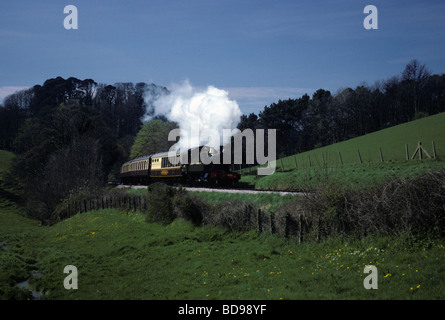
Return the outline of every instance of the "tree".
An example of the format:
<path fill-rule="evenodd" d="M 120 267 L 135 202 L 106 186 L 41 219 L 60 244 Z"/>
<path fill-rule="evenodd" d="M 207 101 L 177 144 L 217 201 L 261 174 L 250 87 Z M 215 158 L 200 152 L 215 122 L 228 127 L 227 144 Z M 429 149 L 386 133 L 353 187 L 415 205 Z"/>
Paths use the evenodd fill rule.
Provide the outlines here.
<path fill-rule="evenodd" d="M 26 119 L 29 115 L 29 109 L 33 96 L 33 90 L 31 89 L 18 91 L 6 97 L 4 101 L 4 106 L 0 106 L 0 148 L 15 151 L 14 145 L 14 141 L 18 134 L 21 126 L 25 123 Z"/>
<path fill-rule="evenodd" d="M 98 139 L 83 136 L 75 139 L 66 147 L 58 150 L 51 154 L 36 182 L 35 188 L 33 193 L 29 194 L 28 205 L 28 211 L 33 216 L 41 220 L 47 220 L 54 209 L 61 200 L 68 197 L 72 194 L 79 192 L 90 192 L 102 185 L 103 185 L 103 175 L 101 147 Z"/>
<path fill-rule="evenodd" d="M 130 153 L 130 158 L 132 159 L 156 153 L 169 151 L 170 147 L 176 142 L 174 141 L 172 142 L 168 141 L 168 136 L 169 132 L 177 127 L 176 123 L 164 121 L 160 119 L 153 119 L 143 125 L 136 137 Z"/>
<path fill-rule="evenodd" d="M 422 65 L 415 59 L 409 62 L 402 73 L 401 78 L 405 94 L 408 99 L 407 104 L 407 108 L 412 110 L 412 113 L 408 113 L 411 117 L 416 116 L 419 111 L 423 111 L 424 106 L 422 103 L 425 97 L 425 92 L 424 90 L 428 82 L 428 80 L 431 75 L 424 64 Z"/>

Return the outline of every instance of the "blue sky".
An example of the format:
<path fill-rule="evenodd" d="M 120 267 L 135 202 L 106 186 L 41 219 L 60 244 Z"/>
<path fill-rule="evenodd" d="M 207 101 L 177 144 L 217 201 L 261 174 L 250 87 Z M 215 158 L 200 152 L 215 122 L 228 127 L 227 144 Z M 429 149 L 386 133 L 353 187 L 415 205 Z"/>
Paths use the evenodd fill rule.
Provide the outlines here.
<path fill-rule="evenodd" d="M 382 80 L 399 74 L 411 59 L 416 59 L 425 64 L 431 72 L 440 74 L 445 72 L 445 1 L 335 0 L 290 1 L 250 0 L 168 0 L 88 1 L 65 0 L 47 1 L 16 0 L 0 2 L 0 98 L 16 89 L 41 84 L 47 79 L 59 76 L 65 77 L 90 78 L 100 83 L 133 82 L 144 82 L 167 86 L 187 80 L 195 87 L 215 86 L 228 91 L 231 98 L 236 100 L 244 113 L 258 113 L 267 105 L 280 99 L 297 98 L 306 93 L 311 94 L 320 87 L 334 93 L 339 89 Z M 367 30 L 363 27 L 364 7 L 370 3 L 378 8 L 378 30 Z M 78 8 L 78 30 L 66 30 L 63 26 L 65 6 L 72 4 Z"/>

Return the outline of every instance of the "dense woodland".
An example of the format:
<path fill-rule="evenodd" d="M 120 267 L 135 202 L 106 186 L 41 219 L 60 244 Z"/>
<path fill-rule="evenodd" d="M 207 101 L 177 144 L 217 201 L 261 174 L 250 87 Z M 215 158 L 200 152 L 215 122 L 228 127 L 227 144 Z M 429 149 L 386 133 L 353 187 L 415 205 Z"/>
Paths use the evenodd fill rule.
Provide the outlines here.
<path fill-rule="evenodd" d="M 85 192 L 102 186 L 110 181 L 118 181 L 120 164 L 137 155 L 165 151 L 167 144 L 159 143 L 159 137 L 151 139 L 160 132 L 167 132 L 176 126 L 161 118 L 143 126 L 143 118 L 152 112 L 152 106 L 144 98 L 144 93 L 149 92 L 152 97 L 169 92 L 167 88 L 153 84 L 137 83 L 98 84 L 94 80 L 56 77 L 29 89 L 17 92 L 5 98 L 4 103 L 0 107 L 0 149 L 12 151 L 18 155 L 7 179 L 7 183 L 24 185 L 24 202 L 30 215 L 45 221 L 57 205 L 64 199 L 80 192 Z M 425 66 L 413 59 L 401 73 L 387 80 L 378 81 L 372 86 L 366 85 L 338 90 L 335 94 L 323 89 L 317 90 L 311 97 L 307 94 L 297 99 L 281 100 L 266 107 L 258 114 L 243 115 L 238 129 L 252 128 L 277 129 L 277 156 L 289 155 L 348 139 L 415 119 L 445 111 L 445 75 L 431 74 Z"/>

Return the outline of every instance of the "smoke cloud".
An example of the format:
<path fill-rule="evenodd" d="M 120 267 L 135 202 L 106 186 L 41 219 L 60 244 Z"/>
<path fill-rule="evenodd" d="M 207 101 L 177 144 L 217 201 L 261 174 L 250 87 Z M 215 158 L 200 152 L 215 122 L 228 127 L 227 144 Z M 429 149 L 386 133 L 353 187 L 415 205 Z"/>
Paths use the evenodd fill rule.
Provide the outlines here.
<path fill-rule="evenodd" d="M 159 115 L 164 115 L 168 120 L 176 122 L 179 126 L 179 133 L 180 139 L 175 147 L 183 150 L 203 145 L 205 145 L 217 148 L 228 143 L 231 136 L 239 131 L 236 128 L 240 120 L 242 113 L 236 101 L 229 99 L 228 92 L 214 87 L 215 86 L 209 86 L 204 90 L 199 91 L 193 88 L 189 82 L 185 81 L 183 84 L 171 86 L 170 93 L 157 96 L 155 100 L 151 94 L 146 94 L 145 99 L 146 103 L 153 106 L 154 116 Z M 146 121 L 152 117 L 147 116 Z"/>

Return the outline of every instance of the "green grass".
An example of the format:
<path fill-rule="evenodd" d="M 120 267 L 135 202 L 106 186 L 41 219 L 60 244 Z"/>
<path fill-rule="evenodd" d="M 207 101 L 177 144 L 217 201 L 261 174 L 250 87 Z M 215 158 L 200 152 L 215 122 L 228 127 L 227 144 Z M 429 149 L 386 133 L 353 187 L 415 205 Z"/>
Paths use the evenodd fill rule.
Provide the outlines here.
<path fill-rule="evenodd" d="M 432 141 L 436 142 L 435 143 L 438 156 L 445 157 L 445 112 L 392 127 L 345 141 L 306 152 L 296 155 L 298 167 L 308 167 L 308 156 L 310 156 L 312 165 L 319 165 L 323 164 L 322 155 L 323 154 L 326 162 L 331 166 L 340 165 L 338 152 L 340 152 L 344 164 L 357 164 L 359 161 L 357 150 L 360 150 L 363 163 L 376 163 L 380 162 L 379 146 L 382 149 L 383 159 L 390 162 L 406 160 L 405 149 L 405 144 L 408 144 L 410 158 L 417 147 L 418 142 L 421 141 L 423 146 L 431 156 L 433 155 L 432 146 Z M 295 168 L 293 156 L 282 159 L 285 168 Z M 281 164 L 277 162 L 277 168 Z"/>
<path fill-rule="evenodd" d="M 212 204 L 216 204 L 234 200 L 243 201 L 254 203 L 257 207 L 265 212 L 273 212 L 277 209 L 282 205 L 294 199 L 294 195 L 267 194 L 250 194 L 238 193 L 216 192 L 192 191 L 191 194 L 195 195 L 208 203 Z"/>
<path fill-rule="evenodd" d="M 277 209 L 282 205 L 294 199 L 295 195 L 281 195 L 277 193 L 262 193 L 258 194 L 242 193 L 234 193 L 215 191 L 216 192 L 202 191 L 187 191 L 191 194 L 199 198 L 210 204 L 218 204 L 229 201 L 241 201 L 253 203 L 260 209 L 264 212 L 273 212 Z M 131 194 L 143 195 L 147 195 L 147 189 L 130 189 L 126 191 Z"/>
<path fill-rule="evenodd" d="M 411 178 L 426 172 L 435 171 L 439 171 L 445 169 L 445 161 L 433 160 L 424 160 L 422 161 L 415 160 L 409 161 L 375 163 L 353 164 L 328 168 L 320 168 L 320 167 L 300 169 L 287 172 L 277 172 L 268 176 L 255 176 L 251 175 L 242 177 L 241 181 L 255 187 L 256 189 L 285 190 L 293 189 L 304 190 L 319 189 L 328 186 L 339 187 L 347 189 L 361 187 L 365 187 L 384 182 L 384 181 L 394 177 L 407 178 Z"/>
<path fill-rule="evenodd" d="M 419 173 L 434 170 L 440 170 L 445 168 L 445 112 L 435 115 L 375 132 L 359 137 L 299 154 L 276 160 L 276 173 L 268 176 L 255 176 L 257 169 L 244 169 L 240 182 L 258 189 L 308 189 L 319 188 L 329 182 L 347 188 L 353 188 L 359 185 L 365 186 L 380 182 L 393 176 L 406 177 L 411 177 Z M 425 159 L 421 161 L 416 156 L 414 160 L 406 160 L 405 145 L 407 143 L 410 159 L 417 147 L 418 141 L 420 141 L 429 154 L 433 157 L 432 140 L 436 144 L 437 159 Z M 379 148 L 381 148 L 384 162 L 380 160 Z M 359 161 L 357 150 L 359 150 L 363 163 Z M 340 163 L 339 152 L 342 158 L 343 164 Z M 284 170 L 280 169 L 282 161 Z M 294 166 L 297 160 L 298 169 Z"/>
<path fill-rule="evenodd" d="M 408 243 L 409 238 L 388 238 L 353 241 L 338 238 L 320 243 L 310 243 L 300 244 L 264 233 L 231 233 L 223 229 L 211 227 L 196 227 L 179 219 L 167 226 L 146 223 L 142 214 L 115 210 L 102 210 L 80 214 L 51 227 L 38 226 L 27 220 L 15 221 L 17 227 L 21 226 L 30 232 L 26 237 L 9 238 L 10 248 L 9 252 L 0 252 L 3 261 L 11 254 L 15 254 L 22 273 L 30 272 L 35 267 L 31 262 L 38 261 L 37 269 L 44 275 L 31 279 L 32 285 L 46 293 L 45 299 L 266 299 L 441 299 L 445 298 L 444 267 L 445 249 L 442 242 L 424 241 Z M 365 290 L 362 283 L 367 274 L 363 273 L 364 265 L 373 264 L 378 268 L 378 290 Z M 78 290 L 66 290 L 63 286 L 64 275 L 63 270 L 66 265 L 75 265 L 78 270 Z M 2 215 L 3 221 L 14 218 Z"/>

